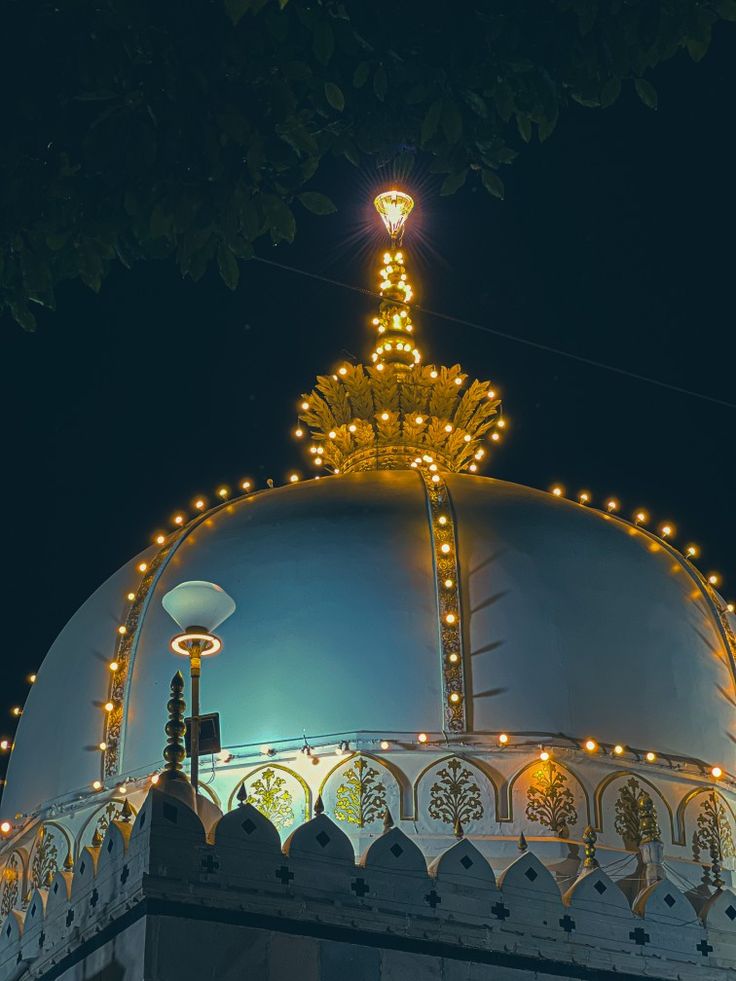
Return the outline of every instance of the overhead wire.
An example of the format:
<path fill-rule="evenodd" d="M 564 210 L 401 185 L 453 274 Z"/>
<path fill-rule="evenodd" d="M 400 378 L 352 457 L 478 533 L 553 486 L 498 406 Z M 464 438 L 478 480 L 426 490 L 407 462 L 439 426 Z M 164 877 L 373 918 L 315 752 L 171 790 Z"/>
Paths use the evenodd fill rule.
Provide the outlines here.
<path fill-rule="evenodd" d="M 731 409 L 736 409 L 736 404 L 705 393 L 699 392 L 639 373 L 550 345 L 448 314 L 417 304 L 412 304 L 413 308 L 431 317 L 470 328 L 499 337 L 505 340 L 524 345 L 540 351 L 569 359 L 583 364 L 630 378 L 637 381 L 654 385 L 690 397 L 695 398 Z M 259 256 L 254 256 L 254 260 L 273 267 L 380 300 L 380 294 L 366 288 L 338 280 L 294 266 Z"/>

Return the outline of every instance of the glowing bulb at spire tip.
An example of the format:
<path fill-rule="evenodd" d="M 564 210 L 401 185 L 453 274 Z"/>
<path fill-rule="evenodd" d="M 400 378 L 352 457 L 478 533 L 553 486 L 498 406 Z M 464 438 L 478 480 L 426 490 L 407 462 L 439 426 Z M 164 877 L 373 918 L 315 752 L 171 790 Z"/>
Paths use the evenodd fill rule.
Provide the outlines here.
<path fill-rule="evenodd" d="M 399 237 L 408 217 L 414 206 L 414 200 L 407 194 L 397 190 L 388 190 L 378 194 L 374 201 L 374 205 L 393 241 Z"/>

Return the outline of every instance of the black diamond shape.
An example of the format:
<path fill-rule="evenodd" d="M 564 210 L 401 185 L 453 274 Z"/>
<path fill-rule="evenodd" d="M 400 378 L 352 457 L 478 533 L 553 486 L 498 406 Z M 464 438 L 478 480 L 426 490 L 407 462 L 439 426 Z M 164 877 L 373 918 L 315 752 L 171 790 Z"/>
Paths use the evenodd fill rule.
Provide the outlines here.
<path fill-rule="evenodd" d="M 34 903 L 30 910 L 30 914 L 32 918 L 35 917 L 36 909 L 36 904 Z"/>
<path fill-rule="evenodd" d="M 676 901 L 672 895 L 668 893 L 664 898 L 664 902 L 671 908 L 675 905 Z"/>
<path fill-rule="evenodd" d="M 331 840 L 329 836 L 325 831 L 321 831 L 316 837 L 316 840 L 320 845 L 323 848 L 327 846 Z"/>
<path fill-rule="evenodd" d="M 54 894 L 57 894 L 58 892 L 59 885 L 57 881 L 54 885 L 53 890 Z"/>
<path fill-rule="evenodd" d="M 240 825 L 247 835 L 251 835 L 256 828 L 256 824 L 249 817 Z"/>
<path fill-rule="evenodd" d="M 108 854 L 112 852 L 114 845 L 113 839 L 112 838 L 108 841 L 107 850 Z"/>
<path fill-rule="evenodd" d="M 472 859 L 466 854 L 460 861 L 460 863 L 466 870 L 470 868 L 474 864 Z"/>
<path fill-rule="evenodd" d="M 594 885 L 594 889 L 601 895 L 606 891 L 607 891 L 607 887 L 602 881 L 598 880 Z"/>
<path fill-rule="evenodd" d="M 141 829 L 142 829 L 146 821 L 147 815 L 148 814 L 144 811 L 140 818 L 139 827 Z"/>
<path fill-rule="evenodd" d="M 403 849 L 397 842 L 389 849 L 394 856 L 396 858 L 400 857 L 403 853 Z"/>
<path fill-rule="evenodd" d="M 85 871 L 86 866 L 84 860 L 79 867 L 79 871 L 80 875 L 83 875 Z"/>
<path fill-rule="evenodd" d="M 529 867 L 524 874 L 531 883 L 538 877 L 538 873 L 536 871 L 533 867 Z"/>
<path fill-rule="evenodd" d="M 728 917 L 732 922 L 736 917 L 736 910 L 731 904 L 726 908 L 725 912 Z"/>

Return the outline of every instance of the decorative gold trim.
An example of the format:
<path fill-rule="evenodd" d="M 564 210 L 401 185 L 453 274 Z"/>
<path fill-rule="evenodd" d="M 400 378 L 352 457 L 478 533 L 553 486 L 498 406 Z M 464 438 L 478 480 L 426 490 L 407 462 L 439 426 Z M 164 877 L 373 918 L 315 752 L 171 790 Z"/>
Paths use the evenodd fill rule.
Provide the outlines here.
<path fill-rule="evenodd" d="M 607 787 L 617 779 L 627 777 L 633 777 L 653 790 L 661 801 L 667 812 L 669 818 L 670 840 L 672 844 L 680 844 L 675 838 L 675 821 L 672 808 L 657 786 L 639 772 L 628 769 L 625 769 L 608 774 L 598 783 L 593 792 L 594 808 L 594 830 L 599 833 L 604 833 L 603 816 L 603 796 Z"/>
<path fill-rule="evenodd" d="M 438 622 L 438 636 L 441 660 L 444 729 L 452 732 L 467 732 L 469 710 L 467 706 L 461 594 L 459 579 L 459 566 L 454 512 L 448 487 L 443 477 L 420 470 L 420 475 L 424 484 L 430 516 L 429 522 L 433 561 Z M 448 545 L 450 550 L 442 552 Z"/>
<path fill-rule="evenodd" d="M 501 788 L 501 795 L 507 808 L 505 814 L 499 817 L 499 823 L 510 822 L 514 820 L 513 809 L 513 790 L 516 783 L 525 772 L 532 767 L 539 765 L 540 759 L 535 759 L 525 765 L 511 776 Z M 587 788 L 576 772 L 558 758 L 553 758 L 553 762 L 559 767 L 567 772 L 574 779 L 581 789 L 586 806 L 587 824 L 592 824 L 590 798 Z M 600 830 L 594 826 L 594 830 Z"/>
<path fill-rule="evenodd" d="M 28 854 L 27 885 L 26 897 L 33 889 L 45 886 L 46 874 L 50 868 L 53 875 L 60 869 L 67 854 L 71 852 L 72 846 L 72 839 L 70 833 L 60 824 L 54 821 L 46 821 L 38 826 Z M 56 845 L 52 845 L 53 851 L 50 862 L 46 862 L 46 856 L 42 854 L 40 867 L 34 869 L 39 851 L 43 849 L 50 830 L 58 833 L 63 844 L 60 851 Z"/>
<path fill-rule="evenodd" d="M 357 751 L 340 759 L 326 774 L 322 779 L 317 792 L 317 796 L 321 797 L 325 795 L 326 786 L 331 777 L 344 765 L 359 756 L 372 761 L 387 770 L 397 783 L 399 800 L 399 816 L 401 820 L 416 820 L 416 807 L 413 814 L 407 811 L 405 805 L 405 799 L 410 798 L 411 792 L 411 784 L 405 773 L 391 761 L 369 752 Z"/>
<path fill-rule="evenodd" d="M 312 809 L 312 793 L 308 784 L 302 776 L 297 772 L 281 764 L 268 761 L 264 761 L 244 774 L 238 781 L 229 796 L 227 803 L 227 812 L 231 811 L 234 807 L 233 802 L 236 798 L 237 792 L 243 784 L 255 774 L 261 773 L 265 769 L 280 770 L 295 778 L 304 791 L 304 821 L 310 820 Z"/>

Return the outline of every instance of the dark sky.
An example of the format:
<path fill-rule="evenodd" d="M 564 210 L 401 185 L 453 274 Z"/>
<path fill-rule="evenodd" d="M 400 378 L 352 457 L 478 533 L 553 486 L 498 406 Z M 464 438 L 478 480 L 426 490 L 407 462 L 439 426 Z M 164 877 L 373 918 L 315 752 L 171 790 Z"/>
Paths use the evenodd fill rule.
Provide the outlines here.
<path fill-rule="evenodd" d="M 194 495 L 251 474 L 261 486 L 303 463 L 291 434 L 297 397 L 346 350 L 367 357 L 372 301 L 358 294 L 253 262 L 243 267 L 240 288 L 231 294 L 213 272 L 197 285 L 182 280 L 171 262 L 114 271 L 98 296 L 75 283 L 58 290 L 58 313 L 40 316 L 38 333 L 26 335 L 7 319 L 2 326 L 5 437 L 5 614 L 13 633 L 5 638 L 0 703 L 0 736 L 12 732 L 11 706 L 25 697 L 25 675 L 37 667 L 60 628 L 90 593 Z M 570 109 L 547 144 L 527 147 L 504 175 L 508 197 L 502 204 L 470 184 L 454 197 L 439 198 L 436 183 L 422 174 L 415 226 L 422 240 L 421 254 L 411 259 L 420 304 L 734 403 L 734 237 L 736 197 L 733 94 L 736 89 L 736 35 L 724 24 L 705 60 L 696 66 L 683 54 L 655 73 L 661 108 L 652 113 L 629 91 L 609 110 Z M 486 472 L 540 488 L 560 479 L 572 492 L 587 486 L 598 500 L 615 493 L 629 512 L 639 505 L 678 525 L 678 541 L 694 540 L 704 548 L 703 569 L 723 572 L 726 598 L 736 597 L 734 410 L 535 350 L 474 329 L 417 315 L 417 331 L 428 361 L 460 361 L 465 369 L 500 386 L 511 426 L 507 442 Z M 319 172 L 313 184 L 333 196 L 340 212 L 322 219 L 304 215 L 293 247 L 262 248 L 263 256 L 363 287 L 375 282 L 375 252 L 367 251 L 370 237 L 357 235 L 380 176 L 346 164 Z"/>

